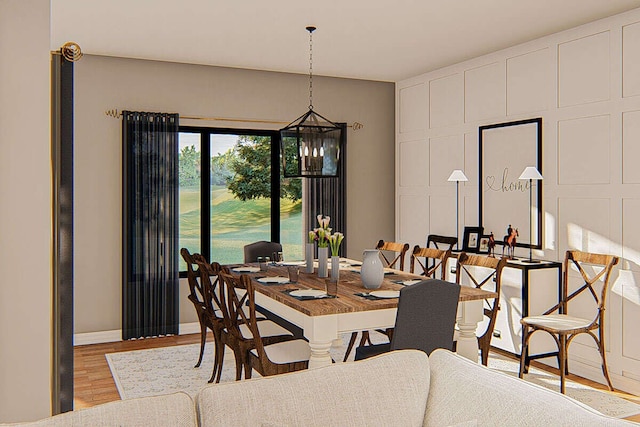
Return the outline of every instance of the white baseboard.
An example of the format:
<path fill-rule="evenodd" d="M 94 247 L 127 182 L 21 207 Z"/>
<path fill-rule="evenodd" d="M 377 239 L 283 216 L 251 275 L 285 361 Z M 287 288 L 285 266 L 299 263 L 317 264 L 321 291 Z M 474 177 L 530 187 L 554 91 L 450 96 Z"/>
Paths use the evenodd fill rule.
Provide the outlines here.
<path fill-rule="evenodd" d="M 597 367 L 577 360 L 569 360 L 569 369 L 570 373 L 583 377 L 601 384 L 606 385 L 606 380 L 604 377 L 601 366 L 599 364 Z M 609 374 L 614 387 L 617 390 L 623 391 L 637 396 L 640 395 L 640 382 L 630 378 L 619 375 L 609 370 Z"/>
<path fill-rule="evenodd" d="M 196 333 L 200 334 L 200 326 L 199 322 L 191 322 L 193 323 L 188 323 L 180 324 L 179 327 L 179 335 L 193 334 Z"/>
<path fill-rule="evenodd" d="M 109 330 L 107 331 L 91 332 L 74 334 L 74 346 L 84 345 L 105 343 L 122 341 L 122 330 Z M 200 333 L 200 326 L 198 322 L 194 322 L 190 323 L 179 324 L 179 335 L 183 335 L 196 333 Z"/>

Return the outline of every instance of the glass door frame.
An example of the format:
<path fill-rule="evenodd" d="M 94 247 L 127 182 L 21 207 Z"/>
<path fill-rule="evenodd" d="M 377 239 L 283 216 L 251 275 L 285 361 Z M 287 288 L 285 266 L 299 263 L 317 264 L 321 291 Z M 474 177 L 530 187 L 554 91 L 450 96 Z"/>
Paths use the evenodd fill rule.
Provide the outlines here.
<path fill-rule="evenodd" d="M 279 148 L 280 144 L 280 134 L 278 130 L 221 128 L 186 126 L 179 126 L 179 133 L 192 133 L 200 135 L 201 176 L 200 181 L 200 208 L 201 212 L 200 219 L 200 253 L 209 261 L 211 257 L 211 194 L 210 190 L 211 172 L 211 135 L 239 135 L 264 136 L 271 137 L 271 183 L 270 228 L 271 241 L 280 243 L 280 179 L 281 165 Z M 186 277 L 186 271 L 180 271 L 180 277 Z"/>

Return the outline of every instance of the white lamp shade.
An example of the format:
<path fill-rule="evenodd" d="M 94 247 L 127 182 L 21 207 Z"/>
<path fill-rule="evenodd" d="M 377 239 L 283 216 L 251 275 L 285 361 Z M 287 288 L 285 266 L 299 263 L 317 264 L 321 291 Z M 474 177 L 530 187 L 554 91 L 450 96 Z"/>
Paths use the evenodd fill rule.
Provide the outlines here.
<path fill-rule="evenodd" d="M 448 181 L 453 181 L 457 182 L 464 181 L 468 181 L 468 179 L 465 175 L 462 170 L 454 170 L 448 179 Z"/>
<path fill-rule="evenodd" d="M 543 177 L 537 169 L 538 168 L 531 166 L 527 166 L 522 173 L 519 178 L 521 180 L 543 180 Z"/>

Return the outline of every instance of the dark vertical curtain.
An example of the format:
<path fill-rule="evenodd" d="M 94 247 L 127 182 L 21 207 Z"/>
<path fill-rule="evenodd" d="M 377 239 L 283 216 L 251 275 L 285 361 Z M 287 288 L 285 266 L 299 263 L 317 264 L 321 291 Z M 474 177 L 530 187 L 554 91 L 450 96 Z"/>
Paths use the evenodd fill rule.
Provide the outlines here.
<path fill-rule="evenodd" d="M 308 207 L 306 219 L 305 229 L 309 230 L 318 226 L 316 217 L 320 214 L 331 217 L 330 226 L 333 232 L 340 231 L 346 236 L 340 248 L 340 256 L 345 256 L 347 251 L 348 236 L 346 224 L 346 192 L 347 172 L 346 168 L 347 150 L 347 126 L 343 123 L 338 124 L 342 129 L 340 146 L 341 144 L 338 166 L 339 170 L 338 177 L 326 178 L 310 178 L 306 179 L 305 187 L 307 204 Z"/>
<path fill-rule="evenodd" d="M 171 114 L 123 111 L 123 300 L 123 339 L 178 334 L 178 145 L 178 114 Z"/>
<path fill-rule="evenodd" d="M 73 410 L 74 364 L 73 356 L 74 258 L 74 218 L 73 213 L 74 193 L 74 64 L 59 53 L 52 54 L 51 71 L 52 96 L 51 101 L 51 115 L 52 135 L 51 142 L 53 186 L 53 343 L 52 413 L 57 414 Z"/>

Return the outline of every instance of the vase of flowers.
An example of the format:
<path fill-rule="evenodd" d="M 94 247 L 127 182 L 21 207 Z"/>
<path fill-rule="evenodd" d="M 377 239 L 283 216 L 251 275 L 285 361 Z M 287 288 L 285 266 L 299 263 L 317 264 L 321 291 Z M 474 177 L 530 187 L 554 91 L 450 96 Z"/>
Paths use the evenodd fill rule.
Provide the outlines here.
<path fill-rule="evenodd" d="M 328 262 L 329 240 L 331 233 L 331 228 L 329 227 L 330 217 L 321 215 L 317 216 L 319 227 L 314 230 L 318 247 L 318 277 L 323 278 L 328 277 Z"/>
<path fill-rule="evenodd" d="M 323 278 L 328 277 L 328 255 L 329 247 L 318 247 L 318 277 Z"/>
<path fill-rule="evenodd" d="M 338 282 L 339 276 L 339 266 L 340 260 L 339 253 L 339 249 L 343 239 L 344 239 L 344 234 L 337 232 L 329 237 L 329 245 L 331 252 L 331 279 Z"/>
<path fill-rule="evenodd" d="M 339 271 L 340 257 L 338 256 L 331 256 L 331 269 L 330 276 L 331 280 L 336 281 L 340 280 L 339 279 Z"/>

